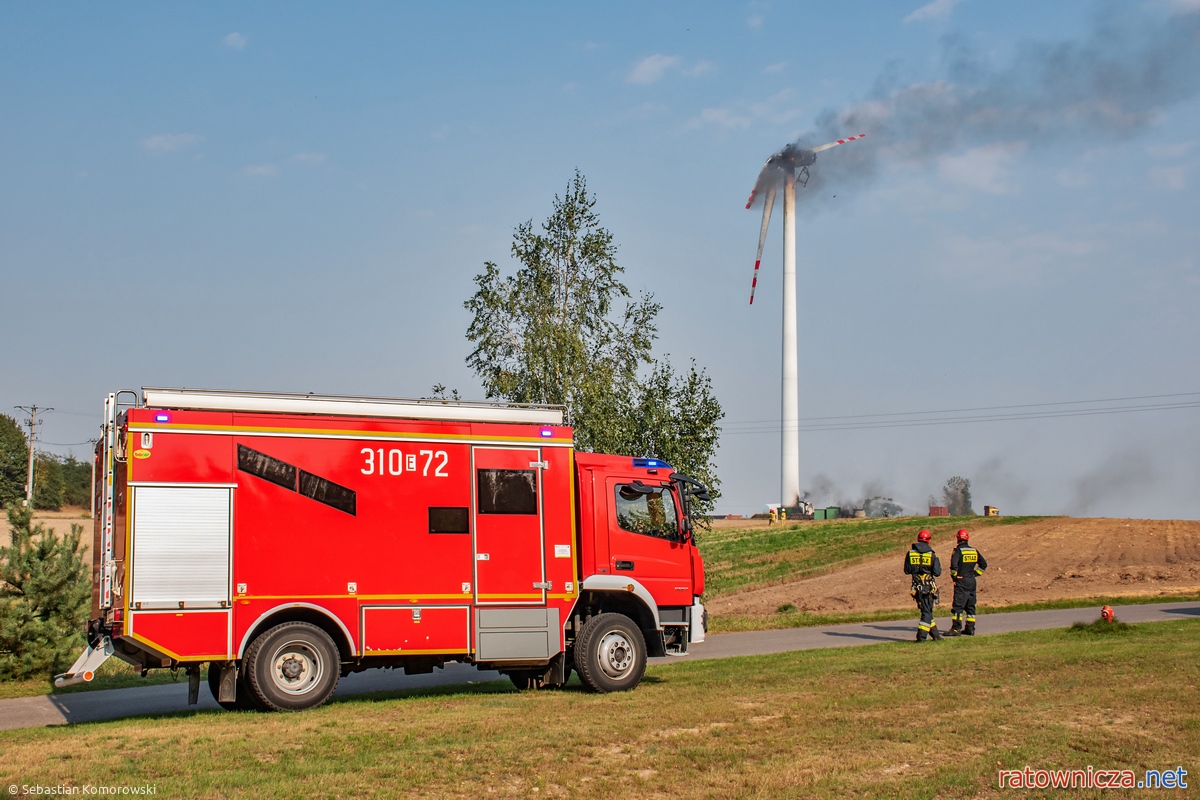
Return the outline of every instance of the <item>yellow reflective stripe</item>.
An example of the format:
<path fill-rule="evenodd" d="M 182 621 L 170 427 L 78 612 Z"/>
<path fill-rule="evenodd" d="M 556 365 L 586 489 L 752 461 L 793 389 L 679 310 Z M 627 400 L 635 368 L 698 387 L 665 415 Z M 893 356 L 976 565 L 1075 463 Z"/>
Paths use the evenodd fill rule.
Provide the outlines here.
<path fill-rule="evenodd" d="M 928 624 L 924 623 L 920 623 L 919 622 L 918 627 L 920 630 L 929 631 L 931 626 Z"/>
<path fill-rule="evenodd" d="M 915 551 L 910 551 L 908 554 L 909 563 L 914 565 L 919 564 L 920 560 L 920 554 Z"/>
<path fill-rule="evenodd" d="M 970 623 L 974 623 L 977 619 L 973 616 L 967 616 L 966 621 Z"/>
<path fill-rule="evenodd" d="M 932 553 L 921 553 L 921 564 L 927 566 L 932 564 Z"/>
<path fill-rule="evenodd" d="M 964 562 L 974 562 L 978 561 L 978 555 L 977 551 L 971 550 L 961 550 L 961 557 Z"/>

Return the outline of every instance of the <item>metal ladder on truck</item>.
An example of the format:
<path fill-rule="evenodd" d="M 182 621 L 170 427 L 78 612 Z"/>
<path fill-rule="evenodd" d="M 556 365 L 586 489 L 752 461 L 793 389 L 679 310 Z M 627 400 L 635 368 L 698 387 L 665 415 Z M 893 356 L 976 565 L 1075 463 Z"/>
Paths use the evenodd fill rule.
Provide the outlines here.
<path fill-rule="evenodd" d="M 101 558 L 99 609 L 101 613 L 113 606 L 114 593 L 120 595 L 120 586 L 113 587 L 116 570 L 114 556 L 114 478 L 116 465 L 125 461 L 117 458 L 117 447 L 122 444 L 117 438 L 118 398 L 120 394 L 133 394 L 136 402 L 136 392 L 125 391 L 108 394 L 105 400 L 99 463 L 102 490 L 98 509 L 93 509 L 94 514 L 98 511 L 101 516 L 101 543 L 96 557 Z M 110 638 L 103 634 L 94 642 L 89 642 L 87 647 L 67 673 L 55 676 L 54 686 L 61 687 L 92 681 L 97 668 L 113 654 L 113 646 Z"/>

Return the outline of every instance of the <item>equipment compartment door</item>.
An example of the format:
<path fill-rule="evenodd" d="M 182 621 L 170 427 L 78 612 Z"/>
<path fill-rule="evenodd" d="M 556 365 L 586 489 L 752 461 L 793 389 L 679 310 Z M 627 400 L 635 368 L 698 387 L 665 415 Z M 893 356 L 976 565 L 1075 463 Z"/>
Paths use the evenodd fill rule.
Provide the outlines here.
<path fill-rule="evenodd" d="M 545 605 L 547 586 L 545 577 L 542 484 L 541 472 L 544 467 L 539 448 L 509 449 L 477 447 L 472 451 L 475 573 L 475 597 L 478 604 L 516 604 Z"/>

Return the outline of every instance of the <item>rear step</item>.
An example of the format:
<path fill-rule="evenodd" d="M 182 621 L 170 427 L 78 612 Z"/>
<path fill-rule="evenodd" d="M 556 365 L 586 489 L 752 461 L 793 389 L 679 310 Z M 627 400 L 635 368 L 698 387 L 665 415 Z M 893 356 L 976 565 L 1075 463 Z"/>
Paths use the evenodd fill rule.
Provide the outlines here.
<path fill-rule="evenodd" d="M 91 681 L 94 677 L 96 670 L 113 654 L 114 650 L 110 637 L 104 636 L 99 639 L 94 647 L 90 646 L 83 652 L 68 672 L 55 676 L 54 685 L 59 688 Z"/>

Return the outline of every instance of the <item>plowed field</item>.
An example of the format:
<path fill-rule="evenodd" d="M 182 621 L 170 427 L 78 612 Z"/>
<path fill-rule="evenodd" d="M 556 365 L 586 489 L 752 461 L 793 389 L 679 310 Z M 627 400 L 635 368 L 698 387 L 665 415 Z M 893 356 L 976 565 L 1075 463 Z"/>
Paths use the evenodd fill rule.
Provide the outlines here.
<path fill-rule="evenodd" d="M 986 527 L 972 533 L 971 541 L 989 561 L 989 570 L 979 580 L 979 603 L 992 606 L 1043 602 L 1082 597 L 1156 595 L 1162 593 L 1200 592 L 1200 521 L 1047 518 L 1014 525 Z M 798 610 L 819 613 L 859 613 L 911 607 L 908 577 L 902 573 L 902 551 L 830 573 L 714 597 L 707 607 L 715 615 L 773 615 L 778 607 L 791 602 Z M 943 563 L 944 575 L 939 581 L 944 604 L 948 609 L 953 588 L 948 573 L 954 539 L 941 534 L 931 542 Z"/>

